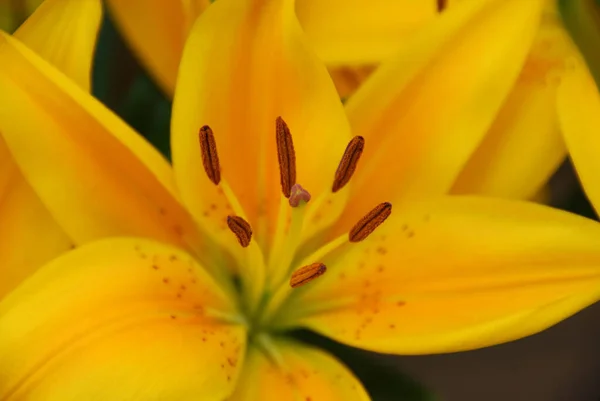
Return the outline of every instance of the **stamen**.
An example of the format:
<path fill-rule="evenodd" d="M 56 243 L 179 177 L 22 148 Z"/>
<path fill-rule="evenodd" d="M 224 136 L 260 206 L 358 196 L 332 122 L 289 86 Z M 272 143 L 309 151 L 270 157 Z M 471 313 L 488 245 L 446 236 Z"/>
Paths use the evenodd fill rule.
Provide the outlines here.
<path fill-rule="evenodd" d="M 221 179 L 220 165 L 214 135 L 210 127 L 205 125 L 199 131 L 199 139 L 203 164 L 206 173 L 211 182 L 219 186 L 232 209 L 233 215 L 227 216 L 227 225 L 237 238 L 240 245 L 245 249 L 241 252 L 237 251 L 233 254 L 245 268 L 240 270 L 240 276 L 242 283 L 242 293 L 246 309 L 253 312 L 259 306 L 264 289 L 266 268 L 262 252 L 255 240 L 251 242 L 253 233 L 250 225 L 247 221 L 243 208 L 226 179 Z M 221 242 L 220 236 L 216 241 Z"/>
<path fill-rule="evenodd" d="M 310 193 L 298 184 L 294 184 L 291 189 L 291 194 L 289 198 L 289 202 L 290 206 L 294 207 L 298 207 L 301 201 L 307 203 L 310 201 L 311 197 Z"/>
<path fill-rule="evenodd" d="M 348 183 L 355 171 L 363 151 L 364 147 L 364 138 L 360 136 L 355 136 L 348 144 L 335 174 L 334 182 L 332 188 L 332 192 L 336 192 L 343 188 Z"/>
<path fill-rule="evenodd" d="M 380 225 L 390 216 L 392 209 L 392 204 L 385 202 L 372 209 L 369 213 L 359 220 L 359 222 L 349 231 L 349 238 L 350 242 L 359 242 L 365 239 Z"/>
<path fill-rule="evenodd" d="M 245 248 L 250 244 L 252 236 L 252 230 L 250 224 L 245 220 L 241 217 L 237 216 L 227 216 L 227 224 L 229 228 L 234 234 L 237 238 L 241 246 Z"/>
<path fill-rule="evenodd" d="M 201 149 L 203 166 L 208 177 L 215 185 L 218 185 L 221 179 L 219 159 L 217 152 L 216 144 L 212 130 L 209 126 L 205 125 L 199 130 L 199 140 Z"/>
<path fill-rule="evenodd" d="M 265 307 L 262 317 L 263 321 L 271 321 L 277 314 L 284 302 L 289 298 L 293 291 L 293 288 L 306 283 L 322 275 L 325 271 L 325 266 L 321 263 L 310 263 L 315 260 L 324 260 L 332 253 L 350 246 L 352 242 L 359 242 L 366 238 L 391 215 L 392 204 L 386 202 L 379 205 L 372 210 L 353 227 L 349 234 L 344 234 L 334 239 L 303 259 L 298 263 L 294 263 L 294 266 L 304 266 L 294 272 L 290 280 L 290 286 L 283 282 L 278 286 L 270 300 Z M 274 280 L 273 282 L 277 283 L 280 281 Z M 323 265 L 322 270 L 319 265 Z"/>
<path fill-rule="evenodd" d="M 437 11 L 440 12 L 444 11 L 447 6 L 447 0 L 437 0 Z"/>
<path fill-rule="evenodd" d="M 290 279 L 290 286 L 293 288 L 306 284 L 311 281 L 323 275 L 326 271 L 326 266 L 322 263 L 315 263 L 302 267 L 293 272 Z"/>
<path fill-rule="evenodd" d="M 291 134 L 289 128 L 285 122 L 280 116 L 276 120 L 276 138 L 278 157 L 280 172 L 280 180 L 283 194 L 286 198 L 290 198 L 291 188 L 296 182 L 296 166 L 294 146 Z"/>

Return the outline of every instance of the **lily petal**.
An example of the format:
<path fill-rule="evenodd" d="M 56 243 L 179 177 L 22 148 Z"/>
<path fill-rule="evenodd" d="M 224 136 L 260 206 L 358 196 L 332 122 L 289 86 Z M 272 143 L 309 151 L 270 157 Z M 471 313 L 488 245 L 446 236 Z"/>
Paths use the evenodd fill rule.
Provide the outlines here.
<path fill-rule="evenodd" d="M 102 6 L 100 0 L 81 0 L 77 1 L 61 0 L 45 0 L 13 35 L 23 43 L 76 82 L 86 91 L 90 91 L 90 76 L 94 50 L 102 16 Z"/>
<path fill-rule="evenodd" d="M 453 193 L 476 193 L 511 198 L 528 199 L 540 190 L 566 156 L 566 151 L 559 127 L 556 104 L 557 88 L 564 73 L 568 71 L 568 59 L 578 56 L 578 51 L 565 30 L 556 11 L 550 9 L 545 12 L 535 42 L 515 87 L 500 111 L 489 133 L 464 168 L 452 190 Z"/>
<path fill-rule="evenodd" d="M 0 93 L 0 130 L 19 168 L 54 217 L 76 244 L 107 236 L 122 235 L 136 235 L 150 237 L 177 244 L 183 244 L 185 239 L 194 229 L 190 218 L 176 200 L 170 167 L 167 161 L 147 142 L 96 100 L 84 92 L 71 81 L 12 37 L 3 34 L 0 38 Z"/>
<path fill-rule="evenodd" d="M 178 68 L 185 41 L 193 23 L 199 14 L 210 4 L 210 0 L 108 0 L 108 4 L 116 21 L 140 59 L 148 68 L 162 88 L 168 95 L 172 96 L 174 91 Z"/>
<path fill-rule="evenodd" d="M 379 68 L 348 101 L 346 108 L 354 134 L 363 136 L 366 141 L 364 163 L 358 171 L 354 180 L 352 200 L 343 220 L 349 224 L 353 223 L 375 204 L 384 200 L 397 201 L 415 195 L 442 194 L 448 191 L 464 165 L 480 143 L 514 84 L 522 67 L 536 31 L 541 13 L 541 1 L 501 0 L 464 2 L 444 12 L 428 29 L 420 31 L 407 40 L 402 51 Z"/>
<path fill-rule="evenodd" d="M 362 0 L 296 0 L 296 12 L 303 28 L 323 61 L 331 66 L 374 64 L 392 56 L 405 38 L 434 18 L 437 14 L 436 0 L 377 0 L 366 2 Z"/>
<path fill-rule="evenodd" d="M 451 352 L 487 346 L 520 338 L 540 331 L 562 320 L 600 298 L 600 224 L 591 220 L 536 204 L 488 198 L 450 197 L 441 200 L 424 202 L 394 212 L 391 217 L 366 240 L 353 246 L 339 258 L 325 258 L 327 273 L 299 290 L 279 316 L 282 322 L 305 326 L 345 343 L 379 352 L 409 354 Z"/>
<path fill-rule="evenodd" d="M 564 138 L 567 144 L 568 150 L 586 194 L 597 212 L 600 211 L 600 180 L 597 173 L 600 166 L 598 155 L 600 151 L 600 138 L 598 134 L 600 127 L 600 94 L 592 76 L 582 60 L 571 60 L 571 71 L 563 79 L 558 90 L 558 115 Z"/>
<path fill-rule="evenodd" d="M 438 14 L 435 1 L 393 0 L 378 0 L 367 4 L 363 0 L 341 1 L 332 1 L 298 0 L 296 4 L 296 12 L 304 29 L 316 50 L 325 62 L 332 65 L 361 64 L 378 62 L 391 55 L 397 50 L 398 42 Z M 107 0 L 113 15 L 134 50 L 149 69 L 165 92 L 172 96 L 174 90 L 178 68 L 186 38 L 194 21 L 210 4 L 210 0 L 153 0 L 149 1 L 137 0 L 122 1 L 118 0 Z"/>
<path fill-rule="evenodd" d="M 0 194 L 0 260 L 0 300 L 17 285 L 41 266 L 57 255 L 69 249 L 73 243 L 57 224 L 23 177 L 10 156 L 5 144 L 0 137 Z"/>
<path fill-rule="evenodd" d="M 209 315 L 214 311 L 229 313 L 234 311 L 223 293 L 200 266 L 187 254 L 175 248 L 143 239 L 109 239 L 85 245 L 55 260 L 42 268 L 0 303 L 0 397 L 4 399 L 61 400 L 99 399 L 106 400 L 159 399 L 194 399 L 221 400 L 231 392 L 244 353 L 245 330 L 239 326 L 220 323 Z"/>
<path fill-rule="evenodd" d="M 292 133 L 298 164 L 298 182 L 314 196 L 330 190 L 336 168 L 350 138 L 349 129 L 343 108 L 326 69 L 310 51 L 295 17 L 292 0 L 218 0 L 198 18 L 184 50 L 173 108 L 172 131 L 172 146 L 175 175 L 185 203 L 198 221 L 204 222 L 219 231 L 225 216 L 230 212 L 225 198 L 215 187 L 204 172 L 198 137 L 199 128 L 208 124 L 214 132 L 224 179 L 229 182 L 253 227 L 267 227 L 270 233 L 274 227 L 281 196 L 275 137 L 275 121 L 279 115 L 286 121 Z"/>
<path fill-rule="evenodd" d="M 366 401 L 370 399 L 359 380 L 344 366 L 331 356 L 322 351 L 291 340 L 275 339 L 268 344 L 274 355 L 266 355 L 264 350 L 253 346 L 249 347 L 248 354 L 240 379 L 235 392 L 231 397 L 230 401 L 279 401 L 308 400 L 331 401 L 362 400 Z"/>
<path fill-rule="evenodd" d="M 0 228 L 0 263 L 2 280 L 0 280 L 0 299 L 40 266 L 71 247 L 72 242 L 50 214 L 17 167 L 4 141 L 0 138 L 0 159 L 4 185 L 0 185 L 0 220 L 3 224 Z M 14 35 L 23 41 L 26 45 L 73 79 L 84 89 L 89 90 L 91 65 L 94 47 L 101 16 L 101 4 L 99 0 L 66 1 L 62 0 L 46 0 L 17 31 Z M 28 249 L 36 249 L 29 253 Z"/>

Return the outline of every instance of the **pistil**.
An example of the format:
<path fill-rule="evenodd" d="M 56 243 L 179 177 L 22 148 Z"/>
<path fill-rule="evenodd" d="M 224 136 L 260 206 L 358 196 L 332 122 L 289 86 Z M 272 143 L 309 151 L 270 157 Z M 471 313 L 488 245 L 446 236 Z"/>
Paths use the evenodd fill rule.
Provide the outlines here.
<path fill-rule="evenodd" d="M 287 235 L 282 236 L 283 240 L 280 243 L 277 248 L 273 249 L 272 256 L 270 260 L 269 267 L 270 277 L 269 284 L 271 288 L 277 288 L 287 278 L 290 273 L 292 260 L 299 245 L 304 224 L 306 212 L 306 206 L 311 197 L 309 193 L 299 185 L 295 184 L 292 188 L 287 209 L 291 206 L 290 225 Z M 288 211 L 280 211 L 284 213 Z"/>
<path fill-rule="evenodd" d="M 296 159 L 292 135 L 283 118 L 279 117 L 276 120 L 276 141 L 278 156 L 280 179 L 283 198 L 281 200 L 278 215 L 278 220 L 272 250 L 269 256 L 268 268 L 270 288 L 279 286 L 289 273 L 290 265 L 300 240 L 305 216 L 305 206 L 311 197 L 309 192 L 296 183 Z M 288 218 L 290 219 L 289 231 L 285 232 Z"/>

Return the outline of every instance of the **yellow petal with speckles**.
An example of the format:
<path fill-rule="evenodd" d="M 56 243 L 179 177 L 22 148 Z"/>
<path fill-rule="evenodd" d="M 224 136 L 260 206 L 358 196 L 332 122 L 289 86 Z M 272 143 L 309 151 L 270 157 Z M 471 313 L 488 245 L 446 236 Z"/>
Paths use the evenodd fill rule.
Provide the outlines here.
<path fill-rule="evenodd" d="M 85 245 L 55 260 L 43 267 L 0 303 L 0 399 L 26 399 L 30 401 L 111 400 L 156 399 L 169 400 L 196 399 L 220 401 L 230 393 L 243 361 L 245 350 L 245 331 L 242 327 L 224 323 L 214 317 L 215 313 L 235 313 L 226 297 L 200 266 L 187 254 L 175 248 L 142 239 L 109 239 Z"/>
<path fill-rule="evenodd" d="M 333 357 L 322 351 L 315 348 L 306 346 L 294 341 L 276 339 L 270 342 L 269 348 L 274 354 L 266 356 L 262 348 L 251 346 L 235 392 L 228 401 L 290 401 L 299 400 L 308 401 L 312 400 L 319 401 L 369 401 L 369 397 L 359 381 L 351 372 Z"/>
<path fill-rule="evenodd" d="M 382 201 L 400 202 L 413 195 L 442 194 L 448 191 L 464 165 L 484 137 L 514 84 L 525 60 L 539 22 L 542 0 L 488 0 L 464 2 L 445 12 L 434 22 L 408 39 L 399 53 L 379 68 L 347 102 L 346 109 L 354 134 L 363 136 L 366 141 L 364 160 L 353 179 L 352 200 L 341 222 L 348 228 L 374 205 Z"/>
<path fill-rule="evenodd" d="M 298 170 L 297 181 L 316 198 L 322 193 L 330 193 L 335 171 L 350 137 L 349 127 L 343 109 L 327 71 L 307 45 L 294 14 L 293 0 L 264 1 L 218 0 L 198 18 L 184 50 L 173 108 L 172 133 L 173 164 L 182 199 L 197 220 L 204 223 L 215 232 L 224 231 L 223 220 L 231 212 L 223 195 L 207 176 L 203 168 L 198 133 L 202 125 L 209 125 L 214 131 L 223 177 L 231 185 L 260 241 L 274 231 L 281 194 L 275 137 L 275 121 L 279 115 L 287 122 L 293 136 Z M 335 219 L 340 211 L 323 213 L 324 218 Z M 336 201 L 345 199 L 337 196 Z"/>
<path fill-rule="evenodd" d="M 111 112 L 58 71 L 15 39 L 3 34 L 0 38 L 0 94 L 0 131 L 21 171 L 50 212 L 76 244 L 114 235 L 134 235 L 153 238 L 180 245 L 193 237 L 194 227 L 189 216 L 179 204 L 176 198 L 171 169 L 166 160 L 148 143 Z"/>
<path fill-rule="evenodd" d="M 482 347 L 517 339 L 540 331 L 566 318 L 600 298 L 600 224 L 569 213 L 530 203 L 492 199 L 461 197 L 450 197 L 394 210 L 390 218 L 362 243 L 348 245 L 345 253 L 322 260 L 328 268 L 324 275 L 303 287 L 295 289 L 291 299 L 280 315 L 280 324 L 305 326 L 344 343 L 378 352 L 412 354 L 451 352 Z"/>

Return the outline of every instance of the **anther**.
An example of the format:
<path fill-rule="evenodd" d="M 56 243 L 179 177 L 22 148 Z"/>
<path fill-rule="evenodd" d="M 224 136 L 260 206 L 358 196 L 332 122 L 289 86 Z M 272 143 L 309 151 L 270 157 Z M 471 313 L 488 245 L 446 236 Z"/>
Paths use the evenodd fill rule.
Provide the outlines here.
<path fill-rule="evenodd" d="M 326 266 L 322 263 L 315 263 L 302 267 L 293 272 L 290 281 L 290 287 L 295 288 L 305 284 L 323 275 L 326 271 Z"/>
<path fill-rule="evenodd" d="M 447 0 L 437 0 L 437 11 L 440 12 L 444 11 L 447 6 Z"/>
<path fill-rule="evenodd" d="M 349 232 L 349 242 L 359 242 L 365 239 L 380 225 L 390 216 L 392 210 L 392 206 L 390 203 L 386 202 L 378 205 L 362 218 L 359 221 Z"/>
<path fill-rule="evenodd" d="M 291 189 L 291 193 L 289 198 L 289 202 L 290 206 L 294 207 L 298 207 L 301 201 L 308 202 L 310 201 L 311 197 L 310 193 L 298 184 L 294 184 Z"/>
<path fill-rule="evenodd" d="M 245 248 L 250 244 L 252 236 L 252 230 L 250 224 L 245 220 L 241 217 L 237 216 L 227 216 L 227 224 L 229 228 L 234 234 L 237 238 L 241 246 Z"/>
<path fill-rule="evenodd" d="M 205 125 L 199 130 L 199 139 L 201 150 L 203 166 L 208 177 L 215 185 L 219 184 L 221 178 L 220 173 L 220 167 L 216 144 L 212 130 L 209 126 Z"/>
<path fill-rule="evenodd" d="M 276 120 L 276 140 L 280 174 L 280 180 L 283 194 L 286 198 L 290 198 L 291 188 L 296 182 L 296 164 L 294 147 L 291 134 L 289 128 L 285 122 L 280 116 Z"/>
<path fill-rule="evenodd" d="M 332 192 L 336 192 L 343 188 L 348 183 L 355 171 L 359 160 L 362 154 L 364 147 L 364 138 L 360 136 L 355 136 L 348 144 L 336 171 L 332 188 Z"/>

